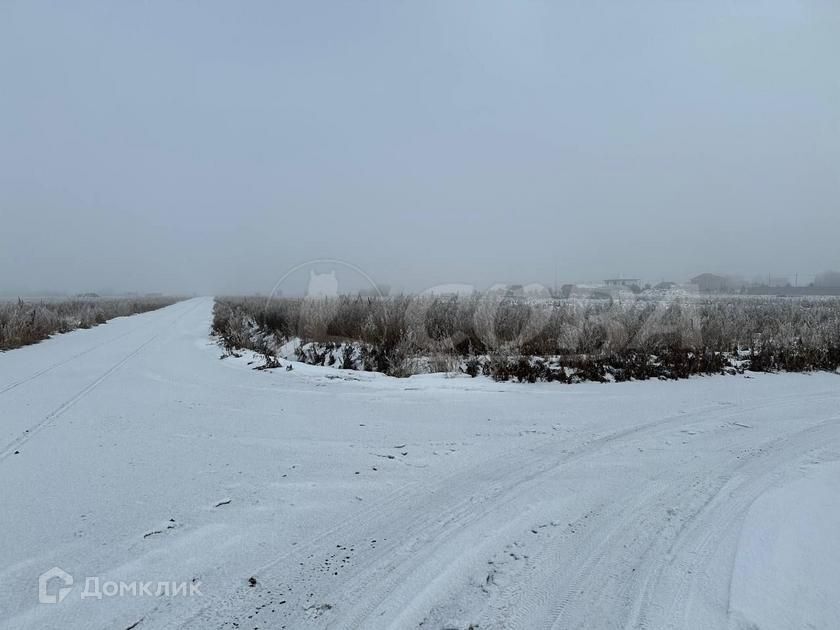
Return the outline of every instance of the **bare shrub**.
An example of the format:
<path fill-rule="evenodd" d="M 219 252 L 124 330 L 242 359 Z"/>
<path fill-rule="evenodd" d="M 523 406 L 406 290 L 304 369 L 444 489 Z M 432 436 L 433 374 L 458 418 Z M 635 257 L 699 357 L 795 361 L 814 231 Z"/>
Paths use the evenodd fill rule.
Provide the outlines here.
<path fill-rule="evenodd" d="M 405 376 L 421 371 L 450 371 L 459 369 L 471 375 L 486 374 L 502 380 L 621 380 L 655 378 L 674 378 L 741 370 L 836 370 L 840 363 L 840 299 L 708 297 L 661 302 L 639 296 L 628 301 L 559 299 L 516 297 L 492 292 L 467 296 L 407 296 L 377 297 L 345 296 L 315 299 L 220 298 L 215 305 L 213 329 L 228 349 L 247 348 L 263 353 L 265 344 L 275 348 L 295 338 L 310 345 L 306 361 Z M 353 355 L 353 360 L 336 359 L 336 348 Z"/>
<path fill-rule="evenodd" d="M 159 296 L 155 297 L 121 298 L 99 298 L 47 299 L 36 301 L 18 299 L 17 301 L 0 302 L 0 350 L 6 350 L 38 342 L 48 338 L 53 334 L 68 332 L 77 328 L 89 328 L 104 323 L 110 319 L 154 310 L 177 302 L 180 298 Z"/>

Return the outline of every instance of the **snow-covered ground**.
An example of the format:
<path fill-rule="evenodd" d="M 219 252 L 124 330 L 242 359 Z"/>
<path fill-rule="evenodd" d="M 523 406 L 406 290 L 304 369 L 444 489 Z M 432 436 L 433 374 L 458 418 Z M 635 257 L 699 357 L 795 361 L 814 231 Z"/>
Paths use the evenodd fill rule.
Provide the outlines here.
<path fill-rule="evenodd" d="M 250 356 L 219 360 L 220 352 L 208 337 L 212 299 L 195 299 L 0 355 L 0 626 L 11 629 L 168 628 L 558 628 L 840 628 L 840 377 L 832 374 L 697 378 L 686 381 L 613 384 L 500 384 L 481 378 L 426 376 L 404 379 L 299 365 L 293 370 L 253 371 Z M 74 579 L 59 603 L 39 603 L 39 574 L 58 566 Z M 44 586 L 49 597 L 68 582 L 56 576 Z"/>

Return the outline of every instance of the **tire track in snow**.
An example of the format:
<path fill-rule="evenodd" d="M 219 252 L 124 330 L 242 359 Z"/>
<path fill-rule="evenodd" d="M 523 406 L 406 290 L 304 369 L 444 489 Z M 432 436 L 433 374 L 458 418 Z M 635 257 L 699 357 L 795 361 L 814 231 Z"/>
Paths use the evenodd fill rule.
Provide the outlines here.
<path fill-rule="evenodd" d="M 765 478 L 781 465 L 815 447 L 815 440 L 839 437 L 834 418 L 794 433 L 776 437 L 757 445 L 748 456 L 721 472 L 721 460 L 708 463 L 717 474 L 710 485 L 707 468 L 680 475 L 677 482 L 642 500 L 636 494 L 629 494 L 589 524 L 590 538 L 597 537 L 595 546 L 577 546 L 569 559 L 568 550 L 559 548 L 551 554 L 565 557 L 567 566 L 577 567 L 571 580 L 563 589 L 558 602 L 556 590 L 543 588 L 532 599 L 555 603 L 550 627 L 554 630 L 591 627 L 596 614 L 609 609 L 613 616 L 599 621 L 602 625 L 636 628 L 672 627 L 672 620 L 649 624 L 646 618 L 647 611 L 659 609 L 658 590 L 664 570 L 677 563 L 677 555 L 689 530 L 699 527 L 708 527 L 707 542 L 720 530 L 714 527 L 719 521 L 718 510 L 723 510 L 730 520 L 736 518 L 741 505 L 746 509 L 752 498 L 731 504 L 732 496 L 742 486 L 755 486 L 759 494 L 764 486 L 773 483 Z M 669 506 L 689 507 L 688 517 L 675 528 L 670 527 L 670 519 L 661 519 Z M 536 583 L 550 586 L 559 577 L 546 574 Z M 625 620 L 620 622 L 622 604 L 629 611 Z M 559 566 L 552 557 L 544 566 Z M 732 487 L 737 474 L 745 480 Z M 695 557 L 691 563 L 695 570 L 701 559 Z M 609 590 L 618 583 L 624 585 L 614 591 Z M 681 619 L 674 627 L 686 627 Z M 700 504 L 690 508 L 693 499 Z M 521 621 L 511 627 L 524 627 Z M 682 573 L 682 578 L 693 573 Z"/>
<path fill-rule="evenodd" d="M 161 329 L 128 354 L 114 364 L 74 395 L 4 446 L 0 452 L 0 462 L 15 454 L 16 450 L 34 436 L 53 424 L 56 420 L 98 387 L 104 381 L 169 329 L 161 323 Z M 201 303 L 197 303 L 187 310 L 178 314 L 169 324 L 173 324 L 197 308 Z M 118 339 L 113 339 L 101 345 L 105 345 Z M 85 352 L 80 355 L 88 354 Z M 136 329 L 130 332 L 136 332 Z"/>
<path fill-rule="evenodd" d="M 431 526 L 433 521 L 443 520 L 457 527 L 458 521 L 453 519 L 453 513 L 459 517 L 474 510 L 477 501 L 494 508 L 493 500 L 507 491 L 509 493 L 516 488 L 504 484 L 510 479 L 525 476 L 520 485 L 546 472 L 545 462 L 534 458 L 533 451 L 514 446 L 496 456 L 508 462 L 506 467 L 499 466 L 497 459 L 480 462 L 465 469 L 447 470 L 430 479 L 415 480 L 396 488 L 380 501 L 375 502 L 296 548 L 275 558 L 253 571 L 254 575 L 264 575 L 277 566 L 298 566 L 312 555 L 323 551 L 323 544 L 328 540 L 367 540 L 369 533 L 381 542 L 390 537 L 382 534 L 382 522 L 394 523 L 387 515 L 413 513 L 418 510 L 418 502 L 433 497 L 438 502 L 442 494 L 449 493 L 455 505 L 447 511 L 422 510 L 424 516 L 412 518 L 411 524 L 399 527 L 400 533 L 417 532 Z M 564 459 L 553 467 L 574 461 L 617 440 L 667 424 L 722 409 L 718 404 L 704 406 L 694 411 L 667 416 L 651 422 L 633 426 L 585 440 L 575 448 L 558 452 Z M 224 602 L 215 602 L 205 607 L 184 624 L 198 623 L 200 628 L 205 628 L 212 609 L 237 610 L 236 600 L 240 606 L 247 606 L 245 599 L 254 592 L 245 590 L 244 594 L 233 594 Z M 476 495 L 462 492 L 464 479 L 485 479 L 485 486 L 487 477 L 482 468 L 492 466 L 494 490 L 479 499 Z M 382 555 L 405 555 L 397 549 L 406 539 L 397 537 L 388 545 L 380 544 L 380 553 L 368 562 L 367 569 L 374 571 Z M 558 435 L 540 441 L 536 447 L 557 457 Z M 525 456 L 527 464 L 516 460 L 515 456 Z M 341 627 L 362 627 L 351 624 L 346 626 L 343 621 Z"/>
<path fill-rule="evenodd" d="M 377 554 L 355 569 L 351 590 L 359 594 L 355 601 L 345 585 L 337 591 L 323 591 L 317 574 L 305 581 L 307 591 L 318 592 L 323 601 L 354 600 L 355 612 L 342 611 L 337 607 L 325 616 L 322 622 L 335 621 L 339 627 L 363 627 L 374 620 L 382 620 L 373 614 L 402 583 L 405 575 L 428 561 L 435 560 L 435 541 L 445 538 L 447 534 L 468 530 L 502 506 L 515 501 L 529 484 L 539 484 L 541 478 L 589 455 L 617 441 L 697 417 L 705 418 L 712 414 L 717 422 L 743 413 L 743 408 L 734 413 L 714 403 L 693 412 L 674 415 L 600 436 L 560 455 L 560 461 L 556 461 L 558 437 L 550 438 L 534 449 L 512 448 L 504 466 L 499 466 L 498 459 L 480 462 L 477 466 L 439 477 L 431 489 L 427 480 L 421 496 L 405 494 L 386 506 L 378 506 L 357 524 L 367 526 L 364 530 L 352 527 L 331 528 L 330 534 L 344 541 L 363 540 L 370 535 L 384 542 L 377 547 Z M 297 554 L 284 554 L 283 559 L 293 566 L 310 559 L 303 551 L 321 551 L 317 545 L 307 545 Z M 464 487 L 464 479 L 469 481 L 480 480 L 483 491 L 477 495 Z M 306 624 L 307 620 L 295 617 L 296 609 L 288 605 L 286 622 Z M 408 514 L 413 515 L 409 523 L 390 520 L 388 514 Z M 441 511 L 439 503 L 442 496 L 449 507 Z M 779 405 L 774 403 L 755 405 L 756 409 Z M 424 500 L 433 504 L 423 510 Z M 546 457 L 556 460 L 547 464 Z M 481 470 L 492 465 L 491 471 Z"/>
<path fill-rule="evenodd" d="M 528 488 L 544 483 L 545 476 L 562 470 L 572 463 L 582 460 L 605 447 L 628 437 L 637 437 L 667 427 L 675 421 L 683 421 L 693 415 L 702 416 L 713 410 L 725 412 L 705 420 L 719 422 L 738 416 L 746 410 L 741 409 L 734 413 L 715 405 L 708 409 L 691 414 L 681 414 L 617 432 L 594 441 L 571 453 L 563 460 L 547 467 L 541 461 L 534 465 L 530 460 L 536 452 L 522 451 L 527 462 L 516 462 L 492 478 L 494 483 L 502 484 L 490 493 L 477 499 L 474 493 L 444 512 L 428 510 L 429 518 L 413 518 L 412 526 L 399 528 L 401 532 L 422 532 L 415 541 L 417 547 L 410 550 L 411 556 L 402 560 L 393 560 L 378 568 L 379 575 L 362 582 L 365 588 L 358 588 L 360 605 L 366 609 L 359 615 L 341 615 L 336 627 L 361 627 L 380 619 L 374 612 L 402 585 L 404 580 L 426 562 L 436 560 L 437 544 L 452 535 L 475 539 L 481 528 L 482 520 L 498 513 L 501 508 L 518 500 Z M 380 556 L 401 558 L 406 555 L 400 552 L 399 545 L 380 548 Z M 757 405 L 749 410 L 777 407 L 779 402 Z M 431 574 L 436 575 L 444 573 L 448 565 L 435 567 Z M 464 494 L 456 484 L 451 494 L 457 498 Z M 423 593 L 415 592 L 412 599 L 423 598 Z M 505 487 L 504 483 L 512 478 L 517 480 Z M 370 592 L 380 591 L 376 597 L 371 597 Z M 796 397 L 791 397 L 790 403 L 796 404 Z M 359 578 L 353 578 L 353 584 L 360 583 Z M 408 602 L 400 602 L 400 606 L 405 608 Z M 449 564 L 460 561 L 456 556 Z M 475 531 L 473 536 L 463 534 Z M 528 472 L 523 478 L 522 469 Z M 397 624 L 389 627 L 401 627 Z"/>
<path fill-rule="evenodd" d="M 757 498 L 779 483 L 785 475 L 784 466 L 803 457 L 809 452 L 840 440 L 837 422 L 840 416 L 835 416 L 791 436 L 786 436 L 774 441 L 773 445 L 783 447 L 778 453 L 771 452 L 766 461 L 762 458 L 746 464 L 755 463 L 758 470 L 736 481 L 730 476 L 726 483 L 683 523 L 677 535 L 667 549 L 668 563 L 658 565 L 646 577 L 641 596 L 627 624 L 628 628 L 650 627 L 649 618 L 659 611 L 671 623 L 681 627 L 689 627 L 688 614 L 690 610 L 696 583 L 702 574 L 701 570 L 730 529 L 737 533 L 739 521 Z M 731 567 L 727 567 L 725 589 L 727 598 L 731 579 Z M 669 575 L 675 575 L 677 580 L 668 580 Z M 663 587 L 670 592 L 661 594 Z"/>
<path fill-rule="evenodd" d="M 148 326 L 149 324 L 138 327 L 95 345 L 81 352 L 75 354 L 59 362 L 38 371 L 25 378 L 9 384 L 0 390 L 0 396 L 20 386 L 30 382 L 48 373 L 98 349 L 111 344 Z"/>
<path fill-rule="evenodd" d="M 568 449 L 567 435 L 556 434 L 528 446 L 516 445 L 467 467 L 447 470 L 399 486 L 377 501 L 366 502 L 364 508 L 349 515 L 341 521 L 251 571 L 263 584 L 294 585 L 295 591 L 273 616 L 269 614 L 274 606 L 261 589 L 234 588 L 211 599 L 182 623 L 181 628 L 231 627 L 259 611 L 261 622 L 292 628 L 314 625 L 306 610 L 308 604 L 329 602 L 333 607 L 319 615 L 316 627 L 381 627 L 383 620 L 375 609 L 390 598 L 397 603 L 391 608 L 399 608 L 406 598 L 394 597 L 393 592 L 423 563 L 441 560 L 434 557 L 435 541 L 443 539 L 449 533 L 473 529 L 477 521 L 489 515 L 501 505 L 513 503 L 524 484 L 621 440 L 669 425 L 689 422 L 694 418 L 718 422 L 740 417 L 742 413 L 777 407 L 781 404 L 799 404 L 800 394 L 792 394 L 749 407 L 734 407 L 717 403 L 582 440 Z M 336 541 L 359 548 L 350 566 L 342 567 L 342 577 L 336 580 L 320 571 L 319 561 L 335 550 Z M 376 550 L 364 549 L 370 539 L 378 540 Z M 303 592 L 316 596 L 314 600 L 302 601 Z M 837 396 L 832 389 L 817 396 Z"/>
<path fill-rule="evenodd" d="M 436 549 L 435 541 L 443 540 L 449 535 L 461 534 L 479 528 L 481 521 L 522 496 L 528 488 L 542 484 L 547 475 L 554 474 L 612 444 L 631 437 L 638 437 L 667 428 L 673 423 L 700 417 L 709 422 L 720 422 L 739 416 L 744 412 L 779 407 L 781 400 L 735 411 L 715 405 L 687 414 L 680 414 L 626 429 L 598 438 L 569 453 L 560 461 L 548 467 L 535 451 L 520 451 L 526 461 L 513 462 L 508 468 L 499 470 L 492 478 L 494 484 L 501 484 L 477 501 L 474 494 L 464 497 L 454 478 L 450 481 L 455 484 L 452 495 L 463 499 L 444 512 L 428 510 L 428 518 L 415 518 L 410 528 L 403 527 L 400 531 L 420 531 L 425 541 L 405 560 L 389 562 L 378 571 L 386 577 L 372 577 L 360 595 L 365 611 L 357 616 L 341 617 L 338 627 L 365 627 L 365 623 L 377 619 L 374 611 L 386 601 L 405 579 L 405 574 L 413 571 L 427 559 L 433 560 Z M 395 544 L 394 548 L 382 548 L 379 553 L 399 557 L 399 548 Z M 797 397 L 791 396 L 787 404 L 798 404 Z M 446 567 L 435 567 L 434 574 L 443 573 Z M 556 454 L 550 449 L 541 455 L 551 457 Z M 371 591 L 381 591 L 374 599 L 370 597 Z M 704 417 L 714 411 L 724 412 L 710 417 Z M 476 505 L 483 509 L 477 510 Z"/>
<path fill-rule="evenodd" d="M 510 584 L 493 597 L 477 620 L 482 628 L 518 628 L 549 627 L 559 629 L 601 627 L 620 627 L 622 623 L 614 611 L 632 607 L 632 592 L 638 585 L 640 573 L 636 572 L 643 559 L 651 563 L 669 552 L 656 551 L 681 533 L 712 501 L 721 496 L 738 470 L 755 465 L 757 454 L 740 462 L 725 474 L 710 478 L 705 469 L 695 469 L 680 475 L 672 482 L 673 471 L 680 467 L 669 465 L 665 473 L 638 486 L 658 488 L 640 501 L 639 493 L 627 492 L 628 487 L 618 487 L 609 501 L 597 503 L 562 531 L 547 538 L 522 538 L 529 541 L 523 548 L 528 554 L 528 563 L 507 577 Z M 692 515 L 675 529 L 671 527 L 669 508 L 674 506 L 689 507 L 697 498 L 701 502 Z M 787 443 L 793 436 L 787 435 L 765 442 L 761 451 L 766 451 L 774 445 Z M 612 619 L 598 619 L 598 614 L 607 610 L 613 613 Z M 617 584 L 625 584 L 611 597 L 610 587 Z M 813 426 L 793 435 L 812 432 Z M 713 469 L 721 463 L 716 461 L 709 464 Z"/>

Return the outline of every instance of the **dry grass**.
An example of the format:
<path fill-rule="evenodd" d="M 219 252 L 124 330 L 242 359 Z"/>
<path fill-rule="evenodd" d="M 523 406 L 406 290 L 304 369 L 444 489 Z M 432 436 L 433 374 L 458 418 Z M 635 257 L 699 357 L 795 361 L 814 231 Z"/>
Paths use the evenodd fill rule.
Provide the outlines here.
<path fill-rule="evenodd" d="M 358 349 L 362 368 L 400 376 L 412 373 L 419 357 L 430 370 L 457 363 L 464 371 L 524 380 L 560 378 L 570 368 L 588 378 L 643 378 L 720 372 L 732 364 L 727 358 L 744 355 L 752 369 L 773 370 L 837 369 L 840 364 L 840 300 L 736 297 L 659 301 L 640 298 L 627 301 L 543 299 L 539 300 L 493 294 L 469 296 L 421 297 L 404 295 L 384 298 L 350 296 L 310 299 L 218 298 L 214 311 L 214 330 L 229 348 L 242 347 L 270 354 L 272 349 L 293 338 L 320 344 L 326 350 L 350 343 Z M 328 352 L 316 352 L 304 360 L 321 360 Z"/>
<path fill-rule="evenodd" d="M 175 303 L 180 298 L 170 297 L 140 297 L 136 298 L 79 298 L 55 300 L 20 300 L 0 302 L 0 350 L 6 350 L 42 341 L 54 334 L 66 332 L 79 328 L 89 328 L 105 322 L 112 318 L 150 311 Z"/>

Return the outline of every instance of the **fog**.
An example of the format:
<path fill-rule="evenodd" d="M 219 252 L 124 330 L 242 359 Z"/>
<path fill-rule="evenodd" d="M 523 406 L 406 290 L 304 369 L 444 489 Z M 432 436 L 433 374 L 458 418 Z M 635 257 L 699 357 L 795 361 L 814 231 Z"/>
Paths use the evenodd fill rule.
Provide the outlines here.
<path fill-rule="evenodd" d="M 804 277 L 840 265 L 840 72 L 840 9 L 833 3 L 640 2 L 186 3 L 50 3 L 5 1 L 0 6 L 0 292 L 151 291 L 213 293 L 268 291 L 293 267 L 319 257 L 344 261 L 397 289 L 418 290 L 440 283 L 548 283 L 619 277 L 682 281 L 701 272 Z"/>

